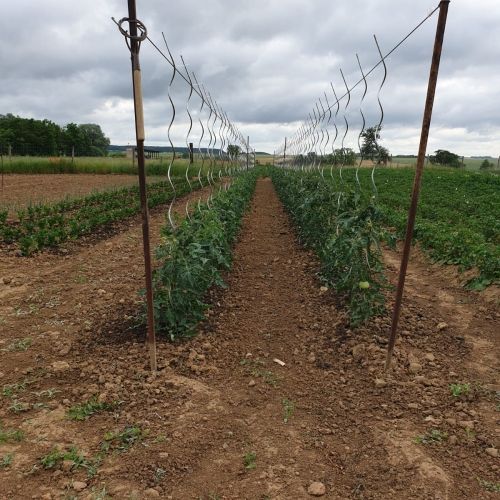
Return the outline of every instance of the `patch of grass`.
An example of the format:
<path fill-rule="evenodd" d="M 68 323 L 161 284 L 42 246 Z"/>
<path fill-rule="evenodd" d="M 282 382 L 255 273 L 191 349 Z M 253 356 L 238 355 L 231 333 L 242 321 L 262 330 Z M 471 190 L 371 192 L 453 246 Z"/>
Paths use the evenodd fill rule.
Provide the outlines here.
<path fill-rule="evenodd" d="M 15 396 L 20 392 L 23 392 L 26 388 L 27 383 L 28 382 L 24 381 L 23 382 L 19 382 L 14 384 L 10 384 L 4 385 L 2 391 L 2 395 L 5 397 L 9 397 L 11 398 Z"/>
<path fill-rule="evenodd" d="M 71 420 L 83 421 L 88 419 L 88 418 L 96 413 L 103 411 L 110 411 L 115 408 L 116 404 L 111 404 L 104 402 L 99 402 L 96 397 L 94 397 L 82 404 L 73 406 L 68 410 L 67 415 Z"/>
<path fill-rule="evenodd" d="M 32 340 L 29 336 L 25 338 L 21 339 L 14 339 L 14 341 L 7 346 L 7 348 L 1 350 L 8 352 L 23 352 L 25 351 L 31 346 Z"/>
<path fill-rule="evenodd" d="M 293 401 L 289 400 L 285 398 L 285 399 L 282 400 L 283 408 L 283 419 L 284 423 L 288 423 L 294 412 L 295 408 Z"/>
<path fill-rule="evenodd" d="M 160 467 L 157 467 L 154 474 L 153 480 L 156 485 L 160 484 L 162 482 L 166 475 L 166 470 Z"/>
<path fill-rule="evenodd" d="M 106 453 L 112 450 L 118 451 L 119 452 L 128 450 L 130 447 L 139 442 L 145 437 L 146 433 L 139 426 L 130 426 L 119 432 L 109 432 L 105 434 L 103 443 L 101 445 L 101 450 Z"/>
<path fill-rule="evenodd" d="M 69 461 L 72 463 L 71 470 L 75 470 L 81 468 L 87 469 L 90 475 L 95 469 L 95 462 L 88 460 L 76 447 L 72 447 L 68 450 L 63 451 L 55 448 L 47 454 L 40 458 L 40 462 L 44 469 L 53 469 L 59 466 L 63 461 Z"/>
<path fill-rule="evenodd" d="M 251 451 L 253 452 L 248 452 L 244 455 L 243 459 L 243 463 L 246 470 L 251 470 L 256 468 L 256 460 L 257 456 L 255 452 Z"/>
<path fill-rule="evenodd" d="M 484 480 L 478 478 L 479 485 L 482 487 L 486 490 L 491 492 L 498 493 L 500 492 L 500 483 L 496 483 Z"/>
<path fill-rule="evenodd" d="M 50 389 L 43 390 L 38 392 L 34 392 L 34 393 L 37 397 L 42 398 L 53 399 L 57 393 L 58 393 L 62 392 L 54 388 L 50 388 Z"/>
<path fill-rule="evenodd" d="M 448 438 L 448 434 L 445 432 L 438 429 L 432 429 L 432 430 L 423 435 L 420 435 L 415 438 L 415 442 L 418 444 L 423 444 L 427 445 L 431 444 L 440 443 L 444 441 Z"/>
<path fill-rule="evenodd" d="M 0 444 L 5 443 L 19 442 L 23 440 L 24 438 L 24 433 L 20 430 L 3 430 L 0 424 Z"/>
<path fill-rule="evenodd" d="M 450 384 L 450 391 L 452 395 L 452 396 L 457 397 L 468 394 L 470 391 L 470 384 L 466 383 L 458 383 L 454 384 Z"/>
<path fill-rule="evenodd" d="M 265 362 L 259 358 L 255 359 L 244 359 L 240 361 L 240 365 L 248 367 L 247 368 L 246 372 L 254 377 L 262 378 L 264 382 L 274 387 L 277 387 L 279 380 L 273 372 L 269 370 L 265 370 L 263 367 L 265 366 Z"/>
<path fill-rule="evenodd" d="M 4 469 L 8 467 L 12 464 L 13 459 L 13 455 L 11 454 L 5 454 L 7 455 L 3 455 L 0 460 L 0 469 Z"/>

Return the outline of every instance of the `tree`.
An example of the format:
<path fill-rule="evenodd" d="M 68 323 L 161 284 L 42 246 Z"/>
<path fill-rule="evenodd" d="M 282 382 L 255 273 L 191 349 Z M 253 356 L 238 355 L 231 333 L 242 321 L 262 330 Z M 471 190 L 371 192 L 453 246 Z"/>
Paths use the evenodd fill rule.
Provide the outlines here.
<path fill-rule="evenodd" d="M 485 160 L 481 163 L 480 168 L 482 170 L 487 170 L 493 168 L 494 164 L 487 159 L 483 159 Z"/>
<path fill-rule="evenodd" d="M 436 150 L 434 155 L 430 155 L 429 159 L 431 163 L 443 166 L 448 166 L 457 168 L 460 167 L 460 163 L 459 156 L 446 150 Z"/>
<path fill-rule="evenodd" d="M 390 157 L 390 153 L 388 149 L 380 145 L 379 143 L 381 136 L 381 126 L 379 127 L 372 127 L 368 128 L 362 132 L 361 137 L 363 138 L 363 142 L 361 146 L 361 153 L 362 157 L 377 162 L 378 164 L 382 163 L 386 164 Z"/>
<path fill-rule="evenodd" d="M 334 150 L 332 154 L 325 155 L 324 159 L 325 163 L 329 164 L 338 165 L 346 165 L 351 166 L 355 164 L 356 160 L 356 153 L 350 148 L 339 148 Z"/>
<path fill-rule="evenodd" d="M 239 146 L 230 144 L 227 148 L 227 153 L 230 157 L 235 158 L 239 156 L 241 150 Z"/>

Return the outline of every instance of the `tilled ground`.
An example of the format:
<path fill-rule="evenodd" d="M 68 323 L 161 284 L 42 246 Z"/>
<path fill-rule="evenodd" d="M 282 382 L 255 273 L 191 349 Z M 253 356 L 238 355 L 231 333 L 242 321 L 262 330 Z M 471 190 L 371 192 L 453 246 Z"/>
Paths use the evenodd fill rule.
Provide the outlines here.
<path fill-rule="evenodd" d="M 478 294 L 463 291 L 439 269 L 417 256 L 410 267 L 401 332 L 391 373 L 383 372 L 389 316 L 381 318 L 353 333 L 332 295 L 316 280 L 317 261 L 299 246 L 269 179 L 259 180 L 256 193 L 235 249 L 233 270 L 227 278 L 228 289 L 212 294 L 213 305 L 198 337 L 180 344 L 159 343 L 160 370 L 155 379 L 149 375 L 143 333 L 134 320 L 140 302 L 135 293 L 142 283 L 139 224 L 90 248 L 73 248 L 66 258 L 48 255 L 27 259 L 12 258 L 0 264 L 2 315 L 0 383 L 4 390 L 0 418 L 3 431 L 23 430 L 24 438 L 18 442 L 10 435 L 0 446 L 0 460 L 10 454 L 13 463 L 0 468 L 0 498 L 104 498 L 104 492 L 115 498 L 232 499 L 301 499 L 316 494 L 325 498 L 466 499 L 496 498 L 499 481 L 498 310 Z M 67 411 L 94 396 L 111 405 L 81 422 L 67 419 Z M 388 274 L 395 281 L 399 255 L 386 251 Z M 54 464 L 46 457 L 54 448 L 77 451 Z M 153 216 L 152 231 L 157 235 L 163 216 Z M 454 388 L 458 395 L 451 395 L 450 384 L 463 384 Z M 16 340 L 31 338 L 31 345 Z"/>
<path fill-rule="evenodd" d="M 67 197 L 74 198 L 87 195 L 93 192 L 128 186 L 138 185 L 137 176 L 129 175 L 66 174 L 6 174 L 0 187 L 0 209 L 7 208 L 13 211 L 35 203 L 44 203 L 58 201 Z M 148 177 L 148 182 L 158 182 L 166 179 L 158 177 Z"/>

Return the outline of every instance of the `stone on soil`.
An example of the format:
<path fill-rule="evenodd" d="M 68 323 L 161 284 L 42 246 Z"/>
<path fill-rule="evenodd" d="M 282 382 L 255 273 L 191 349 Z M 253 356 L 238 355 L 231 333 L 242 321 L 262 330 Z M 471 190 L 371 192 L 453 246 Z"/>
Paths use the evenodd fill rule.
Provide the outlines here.
<path fill-rule="evenodd" d="M 307 490 L 309 495 L 318 497 L 321 496 L 325 495 L 326 491 L 326 488 L 324 484 L 320 482 L 314 482 L 309 485 L 308 490 Z"/>

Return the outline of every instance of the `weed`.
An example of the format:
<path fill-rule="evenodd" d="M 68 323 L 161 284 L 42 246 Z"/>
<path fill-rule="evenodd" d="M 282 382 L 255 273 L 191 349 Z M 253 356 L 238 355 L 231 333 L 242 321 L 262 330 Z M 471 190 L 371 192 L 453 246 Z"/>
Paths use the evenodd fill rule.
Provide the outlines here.
<path fill-rule="evenodd" d="M 470 389 L 470 384 L 466 383 L 462 384 L 461 383 L 457 383 L 455 384 L 451 384 L 450 386 L 450 390 L 451 394 L 455 397 L 460 397 L 461 395 L 465 395 L 469 393 Z"/>
<path fill-rule="evenodd" d="M 101 450 L 106 453 L 112 450 L 121 451 L 125 451 L 135 444 L 143 439 L 146 433 L 138 426 L 130 426 L 119 432 L 109 432 L 105 434 L 104 441 L 101 445 Z"/>
<path fill-rule="evenodd" d="M 24 381 L 18 383 L 12 384 L 8 384 L 4 386 L 3 387 L 2 394 L 4 397 L 8 397 L 12 398 L 20 392 L 24 391 L 26 388 L 27 383 Z"/>
<path fill-rule="evenodd" d="M 288 423 L 294 412 L 295 408 L 294 403 L 291 401 L 285 398 L 282 402 L 283 406 L 283 419 L 284 423 Z"/>
<path fill-rule="evenodd" d="M 477 478 L 479 479 L 477 479 L 481 487 L 482 487 L 488 491 L 498 493 L 500 492 L 500 483 L 496 483 L 484 480 Z"/>
<path fill-rule="evenodd" d="M 55 448 L 46 455 L 40 458 L 40 462 L 44 469 L 53 469 L 59 466 L 63 461 L 68 461 L 72 463 L 71 470 L 76 470 L 80 468 L 85 468 L 90 476 L 94 476 L 97 471 L 97 466 L 100 462 L 99 460 L 93 461 L 86 458 L 82 453 L 78 451 L 76 447 L 72 447 L 66 451 L 62 451 L 56 448 Z"/>
<path fill-rule="evenodd" d="M 106 500 L 110 498 L 111 498 L 108 493 L 105 485 L 100 490 L 95 489 L 94 487 L 91 491 L 91 497 L 89 497 L 93 500 Z"/>
<path fill-rule="evenodd" d="M 11 411 L 16 414 L 28 411 L 32 408 L 31 407 L 28 403 L 19 402 L 16 398 L 8 408 Z"/>
<path fill-rule="evenodd" d="M 436 443 L 440 443 L 445 440 L 446 440 L 448 436 L 446 432 L 441 431 L 437 429 L 432 429 L 431 431 L 423 435 L 420 435 L 415 438 L 415 442 L 418 444 L 423 444 L 427 445 Z"/>
<path fill-rule="evenodd" d="M 243 459 L 243 463 L 246 470 L 251 470 L 256 468 L 256 460 L 257 456 L 255 452 L 248 452 L 244 455 Z"/>
<path fill-rule="evenodd" d="M 156 468 L 153 479 L 156 485 L 162 482 L 165 477 L 166 473 L 166 470 L 162 468 L 158 467 L 159 468 Z"/>
<path fill-rule="evenodd" d="M 19 442 L 23 440 L 24 438 L 24 433 L 20 430 L 5 430 L 0 427 L 0 444 L 2 443 L 15 442 Z"/>
<path fill-rule="evenodd" d="M 275 374 L 271 371 L 267 370 L 253 369 L 251 373 L 254 377 L 261 377 L 264 381 L 264 382 L 273 387 L 277 387 L 279 381 Z"/>
<path fill-rule="evenodd" d="M 50 389 L 43 390 L 38 392 L 34 392 L 33 394 L 40 398 L 42 398 L 53 399 L 57 393 L 58 393 L 62 392 L 54 388 L 50 388 Z"/>
<path fill-rule="evenodd" d="M 33 340 L 29 337 L 26 338 L 22 339 L 15 339 L 12 343 L 8 345 L 6 349 L 3 349 L 3 351 L 12 352 L 23 352 L 27 350 L 30 346 Z"/>
<path fill-rule="evenodd" d="M 83 421 L 87 419 L 94 414 L 103 411 L 110 411 L 114 409 L 116 405 L 98 401 L 96 396 L 92 398 L 83 404 L 73 406 L 68 410 L 67 415 L 71 420 Z"/>
<path fill-rule="evenodd" d="M 13 459 L 13 455 L 11 454 L 7 454 L 0 458 L 0 469 L 6 468 L 10 466 L 12 463 Z"/>

